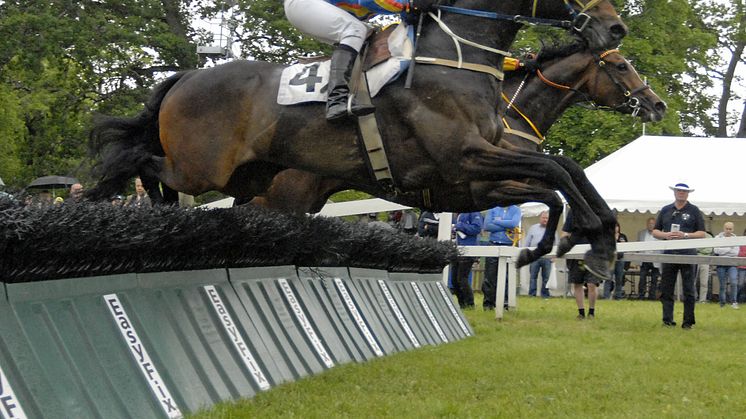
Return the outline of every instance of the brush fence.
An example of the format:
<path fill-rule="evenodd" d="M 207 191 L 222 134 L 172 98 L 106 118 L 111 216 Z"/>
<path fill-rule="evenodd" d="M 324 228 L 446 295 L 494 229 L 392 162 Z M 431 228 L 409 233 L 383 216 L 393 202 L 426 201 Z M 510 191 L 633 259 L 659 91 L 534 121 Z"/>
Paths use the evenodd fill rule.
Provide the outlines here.
<path fill-rule="evenodd" d="M 0 302 L 0 414 L 6 418 L 175 418 L 225 400 L 249 397 L 285 382 L 321 372 L 342 363 L 360 362 L 427 345 L 438 345 L 471 336 L 473 331 L 441 282 L 441 274 L 395 274 L 384 271 L 347 268 L 304 268 L 282 267 L 129 274 L 4 285 Z"/>

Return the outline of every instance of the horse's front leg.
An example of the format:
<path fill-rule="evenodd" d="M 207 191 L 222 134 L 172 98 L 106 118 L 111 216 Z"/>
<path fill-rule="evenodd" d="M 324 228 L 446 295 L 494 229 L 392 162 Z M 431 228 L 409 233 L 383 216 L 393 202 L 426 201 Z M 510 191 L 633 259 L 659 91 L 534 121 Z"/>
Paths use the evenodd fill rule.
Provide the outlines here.
<path fill-rule="evenodd" d="M 500 182 L 474 182 L 472 186 L 472 195 L 481 198 L 486 198 L 489 202 L 487 206 L 520 204 L 527 202 L 540 202 L 546 204 L 549 208 L 549 219 L 547 223 L 545 233 L 535 249 L 524 249 L 520 252 L 517 262 L 518 268 L 529 264 L 547 254 L 552 250 L 560 217 L 563 210 L 563 205 L 562 201 L 553 190 L 517 181 L 504 181 Z M 478 202 L 478 206 L 485 206 L 485 203 Z"/>
<path fill-rule="evenodd" d="M 605 278 L 609 277 L 609 263 L 614 260 L 613 252 L 616 246 L 612 244 L 609 252 L 609 244 L 598 238 L 603 237 L 602 230 L 603 225 L 600 219 L 585 200 L 582 193 L 578 189 L 569 173 L 559 164 L 541 153 L 475 146 L 464 154 L 463 171 L 476 178 L 497 180 L 516 179 L 534 179 L 552 188 L 559 189 L 571 205 L 576 218 L 576 224 L 590 240 L 593 252 L 588 252 L 585 259 L 590 271 L 600 277 Z"/>

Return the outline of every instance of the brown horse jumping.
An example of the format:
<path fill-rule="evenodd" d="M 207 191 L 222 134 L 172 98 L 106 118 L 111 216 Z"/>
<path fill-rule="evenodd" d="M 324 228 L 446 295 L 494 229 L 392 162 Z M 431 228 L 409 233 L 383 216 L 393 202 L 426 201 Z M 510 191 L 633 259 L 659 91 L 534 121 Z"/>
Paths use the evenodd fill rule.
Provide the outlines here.
<path fill-rule="evenodd" d="M 495 107 L 502 91 L 500 81 L 491 74 L 436 65 L 418 65 L 412 89 L 401 89 L 403 80 L 386 87 L 374 101 L 378 111 L 376 116 L 398 191 L 389 191 L 372 180 L 353 124 L 330 124 L 324 119 L 324 104 L 281 106 L 275 100 L 283 66 L 264 62 L 236 61 L 213 68 L 176 74 L 162 83 L 154 91 L 144 111 L 134 118 L 102 118 L 97 121 L 91 135 L 93 147 L 102 153 L 101 180 L 88 196 L 102 199 L 123 188 L 129 178 L 139 173 L 151 193 L 158 195 L 158 180 L 170 189 L 195 195 L 214 189 L 233 196 L 248 197 L 265 192 L 277 173 L 291 167 L 342 180 L 355 188 L 397 202 L 410 202 L 409 196 L 427 190 L 434 199 L 423 207 L 434 210 L 471 211 L 494 207 L 507 193 L 516 202 L 527 201 L 518 189 L 490 190 L 497 181 L 532 179 L 554 185 L 573 203 L 574 217 L 593 247 L 585 261 L 602 273 L 614 257 L 613 216 L 606 206 L 587 202 L 578 187 L 592 187 L 577 183 L 557 161 L 506 147 L 495 147 L 503 132 Z M 495 17 L 526 15 L 554 19 L 573 18 L 576 30 L 594 49 L 616 46 L 627 30 L 608 0 L 573 1 L 565 0 L 521 1 L 455 0 L 452 5 L 429 14 L 424 21 L 416 55 L 502 68 L 503 56 L 494 52 L 508 50 L 521 24 Z"/>
<path fill-rule="evenodd" d="M 634 68 L 616 49 L 596 54 L 579 43 L 560 47 L 546 48 L 525 68 L 506 73 L 503 100 L 510 105 L 503 119 L 506 130 L 497 146 L 506 148 L 540 152 L 543 136 L 569 106 L 581 102 L 591 102 L 595 108 L 636 115 L 644 121 L 660 121 L 667 106 L 641 79 Z M 278 174 L 265 194 L 255 197 L 250 203 L 288 212 L 301 213 L 319 212 L 331 194 L 351 187 L 343 181 L 289 168 Z M 497 197 L 498 205 L 506 206 L 514 203 L 514 194 L 522 201 L 531 197 L 550 206 L 550 217 L 545 238 L 536 249 L 522 254 L 518 264 L 528 263 L 550 252 L 563 205 L 552 191 L 552 185 L 527 179 L 523 182 L 501 181 L 485 186 L 487 190 L 504 192 L 504 196 Z M 556 159 L 576 182 L 587 182 L 583 170 L 570 160 L 540 154 L 547 159 Z M 586 201 L 604 202 L 593 188 L 582 189 Z M 409 205 L 421 207 L 424 203 L 421 196 L 413 196 Z M 574 243 L 568 241 L 561 246 L 561 254 L 570 249 Z M 461 191 L 453 190 L 452 195 L 462 195 Z"/>

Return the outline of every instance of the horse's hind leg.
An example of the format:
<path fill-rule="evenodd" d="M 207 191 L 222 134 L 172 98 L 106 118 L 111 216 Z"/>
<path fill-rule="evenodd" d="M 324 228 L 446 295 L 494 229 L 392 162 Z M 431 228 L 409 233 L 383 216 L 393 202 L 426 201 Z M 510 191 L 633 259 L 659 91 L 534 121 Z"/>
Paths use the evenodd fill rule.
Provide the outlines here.
<path fill-rule="evenodd" d="M 248 202 L 254 197 L 265 193 L 269 187 L 272 181 L 278 173 L 285 169 L 284 167 L 270 163 L 262 162 L 253 162 L 243 164 L 235 169 L 225 186 L 220 191 L 239 199 L 239 202 Z"/>

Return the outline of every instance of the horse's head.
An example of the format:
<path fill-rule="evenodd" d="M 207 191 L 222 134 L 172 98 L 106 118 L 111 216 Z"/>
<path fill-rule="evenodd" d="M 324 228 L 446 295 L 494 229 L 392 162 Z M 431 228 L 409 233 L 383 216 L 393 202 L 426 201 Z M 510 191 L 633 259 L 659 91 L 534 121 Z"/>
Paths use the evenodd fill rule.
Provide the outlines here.
<path fill-rule="evenodd" d="M 605 108 L 639 117 L 644 121 L 660 121 L 663 117 L 667 107 L 665 103 L 641 78 L 631 63 L 620 54 L 618 50 L 608 50 L 601 53 L 586 51 L 568 58 L 566 62 L 575 58 L 574 65 L 582 67 L 582 73 L 576 82 L 571 84 L 589 100 L 596 105 Z"/>
<path fill-rule="evenodd" d="M 609 107 L 617 111 L 638 116 L 645 121 L 660 121 L 663 117 L 667 107 L 665 102 L 643 81 L 631 63 L 616 50 L 609 50 L 599 54 L 592 54 L 591 70 L 594 74 L 587 84 L 587 92 L 592 100 L 597 104 Z"/>
<path fill-rule="evenodd" d="M 601 108 L 609 109 L 639 117 L 645 121 L 660 121 L 665 113 L 667 106 L 640 77 L 632 64 L 621 55 L 618 50 L 609 50 L 602 52 L 593 52 L 578 43 L 562 47 L 543 49 L 538 58 L 538 75 L 545 83 L 571 92 L 568 104 L 586 100 Z"/>
<path fill-rule="evenodd" d="M 628 27 L 624 24 L 609 0 L 532 0 L 532 15 L 539 17 L 556 18 L 563 15 L 572 21 L 571 31 L 583 38 L 592 49 L 607 49 L 617 47 L 628 31 Z"/>

